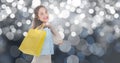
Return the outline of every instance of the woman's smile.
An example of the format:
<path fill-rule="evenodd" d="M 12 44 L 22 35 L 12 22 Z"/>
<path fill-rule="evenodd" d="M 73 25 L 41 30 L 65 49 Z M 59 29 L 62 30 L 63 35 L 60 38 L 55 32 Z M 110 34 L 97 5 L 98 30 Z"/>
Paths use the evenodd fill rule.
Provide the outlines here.
<path fill-rule="evenodd" d="M 48 17 L 43 17 L 44 20 L 48 20 Z"/>

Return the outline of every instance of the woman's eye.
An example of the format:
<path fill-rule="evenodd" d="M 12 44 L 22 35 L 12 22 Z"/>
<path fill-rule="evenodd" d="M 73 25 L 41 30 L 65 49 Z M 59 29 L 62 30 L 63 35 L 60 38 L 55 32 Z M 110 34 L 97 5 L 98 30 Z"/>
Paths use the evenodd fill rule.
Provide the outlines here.
<path fill-rule="evenodd" d="M 43 15 L 43 13 L 39 14 L 42 15 Z"/>
<path fill-rule="evenodd" d="M 44 12 L 47 13 L 47 12 L 48 11 Z"/>

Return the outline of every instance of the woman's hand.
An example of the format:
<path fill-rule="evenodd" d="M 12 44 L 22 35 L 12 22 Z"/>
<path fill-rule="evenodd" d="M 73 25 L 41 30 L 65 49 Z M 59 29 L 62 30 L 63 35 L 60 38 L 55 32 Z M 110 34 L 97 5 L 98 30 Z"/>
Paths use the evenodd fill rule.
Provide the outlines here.
<path fill-rule="evenodd" d="M 62 42 L 60 43 L 58 43 L 58 45 L 62 45 L 64 43 Z"/>
<path fill-rule="evenodd" d="M 45 23 L 45 26 L 49 28 L 51 28 L 51 24 L 49 23 Z"/>

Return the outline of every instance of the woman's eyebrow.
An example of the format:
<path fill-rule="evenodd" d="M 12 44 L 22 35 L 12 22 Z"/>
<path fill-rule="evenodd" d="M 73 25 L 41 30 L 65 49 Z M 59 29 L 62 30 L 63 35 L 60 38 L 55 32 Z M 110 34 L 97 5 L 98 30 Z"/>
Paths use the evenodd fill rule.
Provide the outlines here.
<path fill-rule="evenodd" d="M 38 13 L 41 14 L 43 14 L 43 12 Z"/>

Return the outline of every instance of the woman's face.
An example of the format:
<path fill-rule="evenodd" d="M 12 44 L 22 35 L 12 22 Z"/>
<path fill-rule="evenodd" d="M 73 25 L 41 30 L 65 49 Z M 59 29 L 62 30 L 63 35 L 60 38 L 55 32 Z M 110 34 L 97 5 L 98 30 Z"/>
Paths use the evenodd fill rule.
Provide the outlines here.
<path fill-rule="evenodd" d="M 49 17 L 48 14 L 47 10 L 43 7 L 41 7 L 38 12 L 38 19 L 45 23 L 48 22 Z"/>

